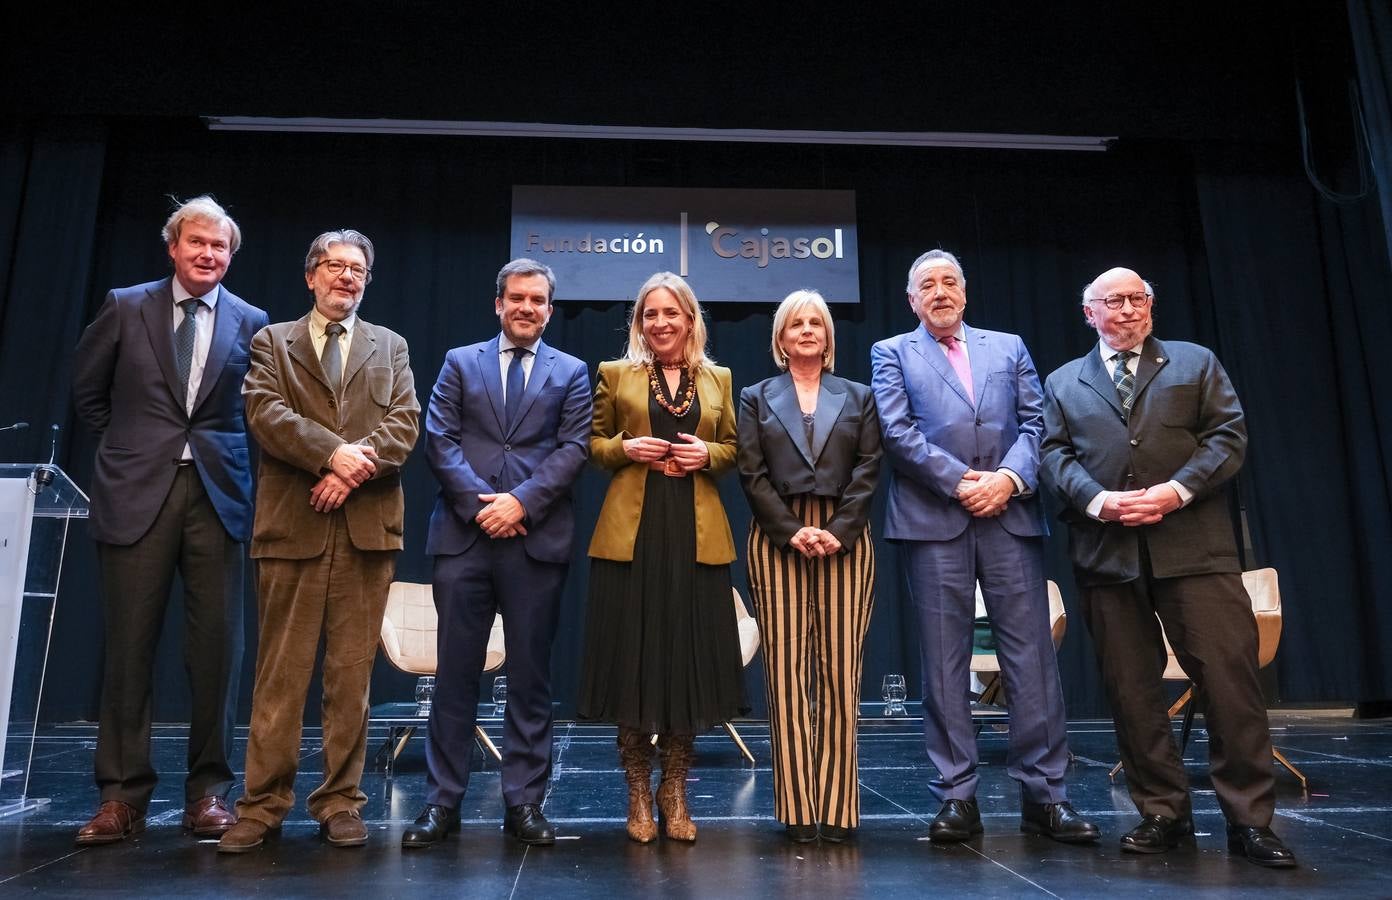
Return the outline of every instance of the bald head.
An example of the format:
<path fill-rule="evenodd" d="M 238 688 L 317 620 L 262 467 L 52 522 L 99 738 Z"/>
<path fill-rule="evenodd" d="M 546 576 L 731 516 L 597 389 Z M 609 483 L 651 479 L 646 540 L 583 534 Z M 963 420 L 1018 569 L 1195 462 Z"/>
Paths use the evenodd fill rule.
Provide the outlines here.
<path fill-rule="evenodd" d="M 1096 330 L 1105 344 L 1118 351 L 1135 349 L 1152 331 L 1153 292 L 1150 285 L 1133 270 L 1117 266 L 1100 274 L 1084 289 L 1082 299 L 1084 315 L 1088 325 Z"/>

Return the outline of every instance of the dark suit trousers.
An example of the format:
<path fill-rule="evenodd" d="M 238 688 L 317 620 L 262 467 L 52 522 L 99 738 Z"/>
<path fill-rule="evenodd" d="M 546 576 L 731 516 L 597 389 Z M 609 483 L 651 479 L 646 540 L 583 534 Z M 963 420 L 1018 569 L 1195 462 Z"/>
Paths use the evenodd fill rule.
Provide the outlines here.
<path fill-rule="evenodd" d="M 102 574 L 106 641 L 103 686 L 94 772 L 102 801 L 120 800 L 144 813 L 158 778 L 150 762 L 152 667 L 176 569 L 183 581 L 184 659 L 192 699 L 184 802 L 193 803 L 205 796 L 225 796 L 234 779 L 229 763 L 242 650 L 245 547 L 228 536 L 194 466 L 181 466 L 150 530 L 131 546 L 97 543 Z"/>
<path fill-rule="evenodd" d="M 973 798 L 976 791 L 978 754 L 969 696 L 976 584 L 978 580 L 998 644 L 997 654 L 1011 707 L 1006 772 L 1020 784 L 1024 799 L 1043 804 L 1067 800 L 1064 776 L 1068 760 L 1065 712 L 1049 621 L 1047 589 L 1042 566 L 1042 538 L 1021 538 L 1007 532 L 996 518 L 972 519 L 961 536 L 947 541 L 910 541 L 903 544 L 910 594 L 918 615 L 923 676 L 924 730 L 928 755 L 940 774 L 929 785 L 940 800 Z"/>
<path fill-rule="evenodd" d="M 324 644 L 322 704 L 322 781 L 305 801 L 309 814 L 321 823 L 342 811 L 360 810 L 367 800 L 360 787 L 367 740 L 370 681 L 397 551 L 359 550 L 351 542 L 343 508 L 331 513 L 332 525 L 324 554 L 308 559 L 260 558 L 258 569 L 259 644 L 246 763 L 246 791 L 237 804 L 238 814 L 276 828 L 294 806 L 294 781 L 300 761 L 304 706 L 321 638 Z"/>
<path fill-rule="evenodd" d="M 1151 577 L 1148 557 L 1142 552 L 1143 577 L 1128 583 L 1081 588 L 1083 612 L 1094 641 L 1115 720 L 1120 753 L 1132 798 L 1142 815 L 1187 816 L 1191 813 L 1188 779 L 1175 744 L 1161 677 L 1165 664 L 1161 622 L 1182 667 L 1206 698 L 1211 781 L 1228 822 L 1235 825 L 1269 826 L 1274 810 L 1274 778 L 1268 720 L 1258 678 L 1258 633 L 1248 596 L 1237 573 L 1210 574 L 1162 579 Z"/>
<path fill-rule="evenodd" d="M 426 744 L 428 802 L 457 810 L 468 785 L 481 674 L 488 639 L 496 612 L 503 615 L 508 686 L 502 752 L 502 793 L 506 806 L 541 802 L 551 773 L 552 729 L 551 652 L 558 621 L 559 601 L 568 566 L 538 561 L 527 556 L 521 538 L 493 540 L 482 534 L 470 548 L 459 554 L 435 557 L 433 592 L 438 615 L 436 684 Z"/>

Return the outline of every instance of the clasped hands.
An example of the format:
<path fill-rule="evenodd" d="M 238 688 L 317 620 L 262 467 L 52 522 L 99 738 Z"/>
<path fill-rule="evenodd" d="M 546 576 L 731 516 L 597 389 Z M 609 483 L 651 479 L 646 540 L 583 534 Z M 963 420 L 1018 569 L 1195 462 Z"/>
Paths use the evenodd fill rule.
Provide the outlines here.
<path fill-rule="evenodd" d="M 1001 514 L 1016 490 L 1016 485 L 1013 479 L 1002 472 L 984 472 L 968 469 L 957 486 L 955 496 L 962 506 L 974 517 L 993 517 Z"/>
<path fill-rule="evenodd" d="M 1145 489 L 1111 492 L 1104 501 L 1099 517 L 1104 521 L 1115 521 L 1127 526 L 1153 525 L 1160 522 L 1164 516 L 1182 506 L 1182 499 L 1169 483 L 1161 483 Z"/>
<path fill-rule="evenodd" d="M 841 550 L 842 544 L 831 532 L 810 526 L 804 526 L 797 531 L 789 541 L 789 546 L 803 554 L 807 558 L 823 557 L 832 555 Z"/>
<path fill-rule="evenodd" d="M 673 460 L 684 474 L 704 468 L 709 463 L 709 451 L 704 441 L 694 435 L 678 432 L 678 440 L 671 442 L 651 436 L 636 437 L 622 441 L 624 453 L 631 461 L 648 464 L 652 468 L 667 472 L 666 463 Z"/>
<path fill-rule="evenodd" d="M 345 444 L 339 446 L 333 453 L 329 461 L 329 470 L 312 489 L 310 497 L 311 504 L 317 512 L 326 513 L 341 507 L 351 492 L 375 474 L 377 455 L 375 448 L 368 444 Z"/>

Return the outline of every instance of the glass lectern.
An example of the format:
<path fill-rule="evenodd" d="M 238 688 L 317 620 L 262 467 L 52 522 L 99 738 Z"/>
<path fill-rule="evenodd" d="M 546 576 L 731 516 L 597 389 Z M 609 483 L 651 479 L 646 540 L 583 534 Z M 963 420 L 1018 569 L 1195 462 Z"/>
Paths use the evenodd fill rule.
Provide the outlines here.
<path fill-rule="evenodd" d="M 0 762 L 0 817 L 45 805 L 49 800 L 28 796 L 35 739 L 60 579 L 71 521 L 88 517 L 88 498 L 59 467 L 45 464 L 0 464 Z"/>

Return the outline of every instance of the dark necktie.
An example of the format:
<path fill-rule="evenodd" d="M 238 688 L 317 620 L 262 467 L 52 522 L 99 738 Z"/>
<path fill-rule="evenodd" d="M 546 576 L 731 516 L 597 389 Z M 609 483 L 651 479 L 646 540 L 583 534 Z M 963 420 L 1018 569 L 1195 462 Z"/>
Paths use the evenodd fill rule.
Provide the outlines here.
<path fill-rule="evenodd" d="M 321 363 L 329 380 L 330 385 L 335 394 L 339 392 L 341 384 L 343 367 L 339 335 L 343 334 L 346 330 L 342 324 L 332 321 L 325 326 L 325 343 L 321 356 Z"/>
<path fill-rule="evenodd" d="M 179 306 L 183 309 L 184 316 L 174 333 L 177 369 L 183 392 L 183 399 L 187 402 L 189 380 L 196 339 L 196 312 L 201 301 L 197 298 L 189 298 L 179 302 Z"/>
<path fill-rule="evenodd" d="M 513 347 L 508 349 L 512 356 L 508 366 L 505 385 L 505 416 L 507 428 L 511 429 L 517 414 L 525 387 L 524 373 L 522 364 L 525 357 L 531 351 L 522 347 Z"/>
<path fill-rule="evenodd" d="M 1130 371 L 1127 362 L 1138 354 L 1131 351 L 1121 351 L 1112 356 L 1115 363 L 1113 378 L 1121 403 L 1123 418 L 1128 420 L 1134 400 L 1134 377 Z"/>

